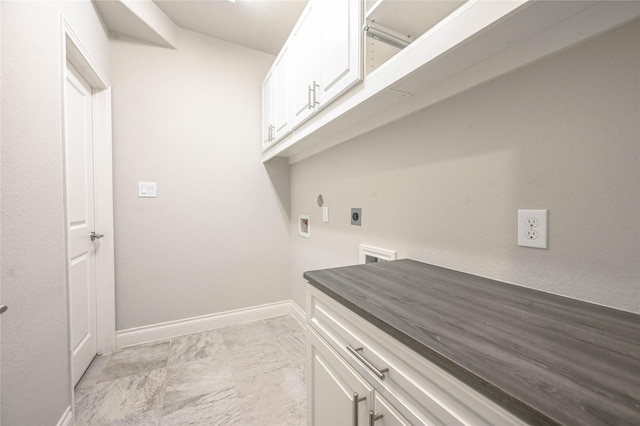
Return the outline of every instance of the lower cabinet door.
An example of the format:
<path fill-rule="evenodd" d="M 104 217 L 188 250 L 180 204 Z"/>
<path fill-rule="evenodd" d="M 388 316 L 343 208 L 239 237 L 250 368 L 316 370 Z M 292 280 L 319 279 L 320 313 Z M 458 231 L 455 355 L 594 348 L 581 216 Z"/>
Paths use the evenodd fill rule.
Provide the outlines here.
<path fill-rule="evenodd" d="M 371 386 L 367 383 L 350 367 L 311 330 L 309 342 L 310 370 L 311 376 L 308 380 L 309 392 L 309 424 L 317 426 L 368 425 L 371 400 L 373 394 Z"/>

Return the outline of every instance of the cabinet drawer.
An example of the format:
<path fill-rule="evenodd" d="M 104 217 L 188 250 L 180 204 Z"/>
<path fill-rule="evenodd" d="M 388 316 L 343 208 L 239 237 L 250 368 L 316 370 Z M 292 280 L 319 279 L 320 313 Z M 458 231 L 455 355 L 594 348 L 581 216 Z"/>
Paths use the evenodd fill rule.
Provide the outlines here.
<path fill-rule="evenodd" d="M 312 286 L 307 285 L 307 319 L 309 326 L 316 332 L 354 369 L 373 385 L 382 399 L 397 401 L 395 409 L 412 423 L 451 425 L 462 424 L 483 425 L 524 425 L 524 422 L 398 341 Z"/>

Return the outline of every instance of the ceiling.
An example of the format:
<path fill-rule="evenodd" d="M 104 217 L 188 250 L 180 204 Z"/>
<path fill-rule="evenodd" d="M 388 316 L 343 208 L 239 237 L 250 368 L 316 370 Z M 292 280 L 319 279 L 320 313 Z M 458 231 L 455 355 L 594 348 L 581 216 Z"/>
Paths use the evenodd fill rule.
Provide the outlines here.
<path fill-rule="evenodd" d="M 302 12 L 308 0 L 237 0 L 233 2 L 226 0 L 154 0 L 155 4 L 179 27 L 275 55 L 279 52 Z"/>

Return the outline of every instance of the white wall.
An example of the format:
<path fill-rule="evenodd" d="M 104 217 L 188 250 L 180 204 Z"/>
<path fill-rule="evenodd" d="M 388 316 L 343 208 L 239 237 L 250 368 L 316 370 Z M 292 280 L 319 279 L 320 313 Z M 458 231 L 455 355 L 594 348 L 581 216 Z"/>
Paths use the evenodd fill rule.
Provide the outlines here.
<path fill-rule="evenodd" d="M 118 330 L 182 319 L 290 299 L 288 166 L 285 161 L 265 167 L 261 162 L 259 148 L 260 139 L 261 84 L 274 56 L 184 30 L 179 30 L 176 50 L 155 47 L 124 39 L 111 41 L 113 108 L 114 191 L 116 242 L 116 314 Z M 136 197 L 138 181 L 157 181 L 157 199 L 145 199 Z"/>
<path fill-rule="evenodd" d="M 635 22 L 490 82 L 406 118 L 291 166 L 292 291 L 295 302 L 304 307 L 303 271 L 358 263 L 358 244 L 363 243 L 399 251 L 399 258 L 410 258 L 634 312 L 640 312 L 640 24 Z M 520 248 L 516 244 L 516 220 L 518 208 L 550 209 L 550 250 Z M 297 237 L 297 216 L 310 213 L 312 220 L 311 240 Z M 330 223 L 321 223 L 321 211 L 314 200 L 321 193 L 330 209 Z M 349 225 L 350 207 L 363 207 L 362 228 Z"/>
<path fill-rule="evenodd" d="M 2 1 L 1 44 L 2 107 L 1 154 L 2 302 L 10 307 L 2 317 L 2 356 L 1 423 L 8 425 L 35 425 L 56 424 L 70 404 L 69 363 L 65 258 L 61 121 L 62 100 L 61 93 L 63 68 L 61 14 L 65 16 L 102 71 L 108 76 L 108 39 L 92 3 L 71 1 L 15 2 Z"/>

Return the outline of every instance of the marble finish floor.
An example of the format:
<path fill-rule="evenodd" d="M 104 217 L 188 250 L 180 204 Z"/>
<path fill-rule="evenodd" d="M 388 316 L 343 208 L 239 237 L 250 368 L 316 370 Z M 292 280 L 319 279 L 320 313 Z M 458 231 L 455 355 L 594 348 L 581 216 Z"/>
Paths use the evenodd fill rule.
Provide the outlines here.
<path fill-rule="evenodd" d="M 305 350 L 306 352 L 304 328 L 290 314 L 272 318 L 125 348 L 108 355 L 96 357 L 75 389 L 76 425 L 261 425 L 306 425 Z"/>

